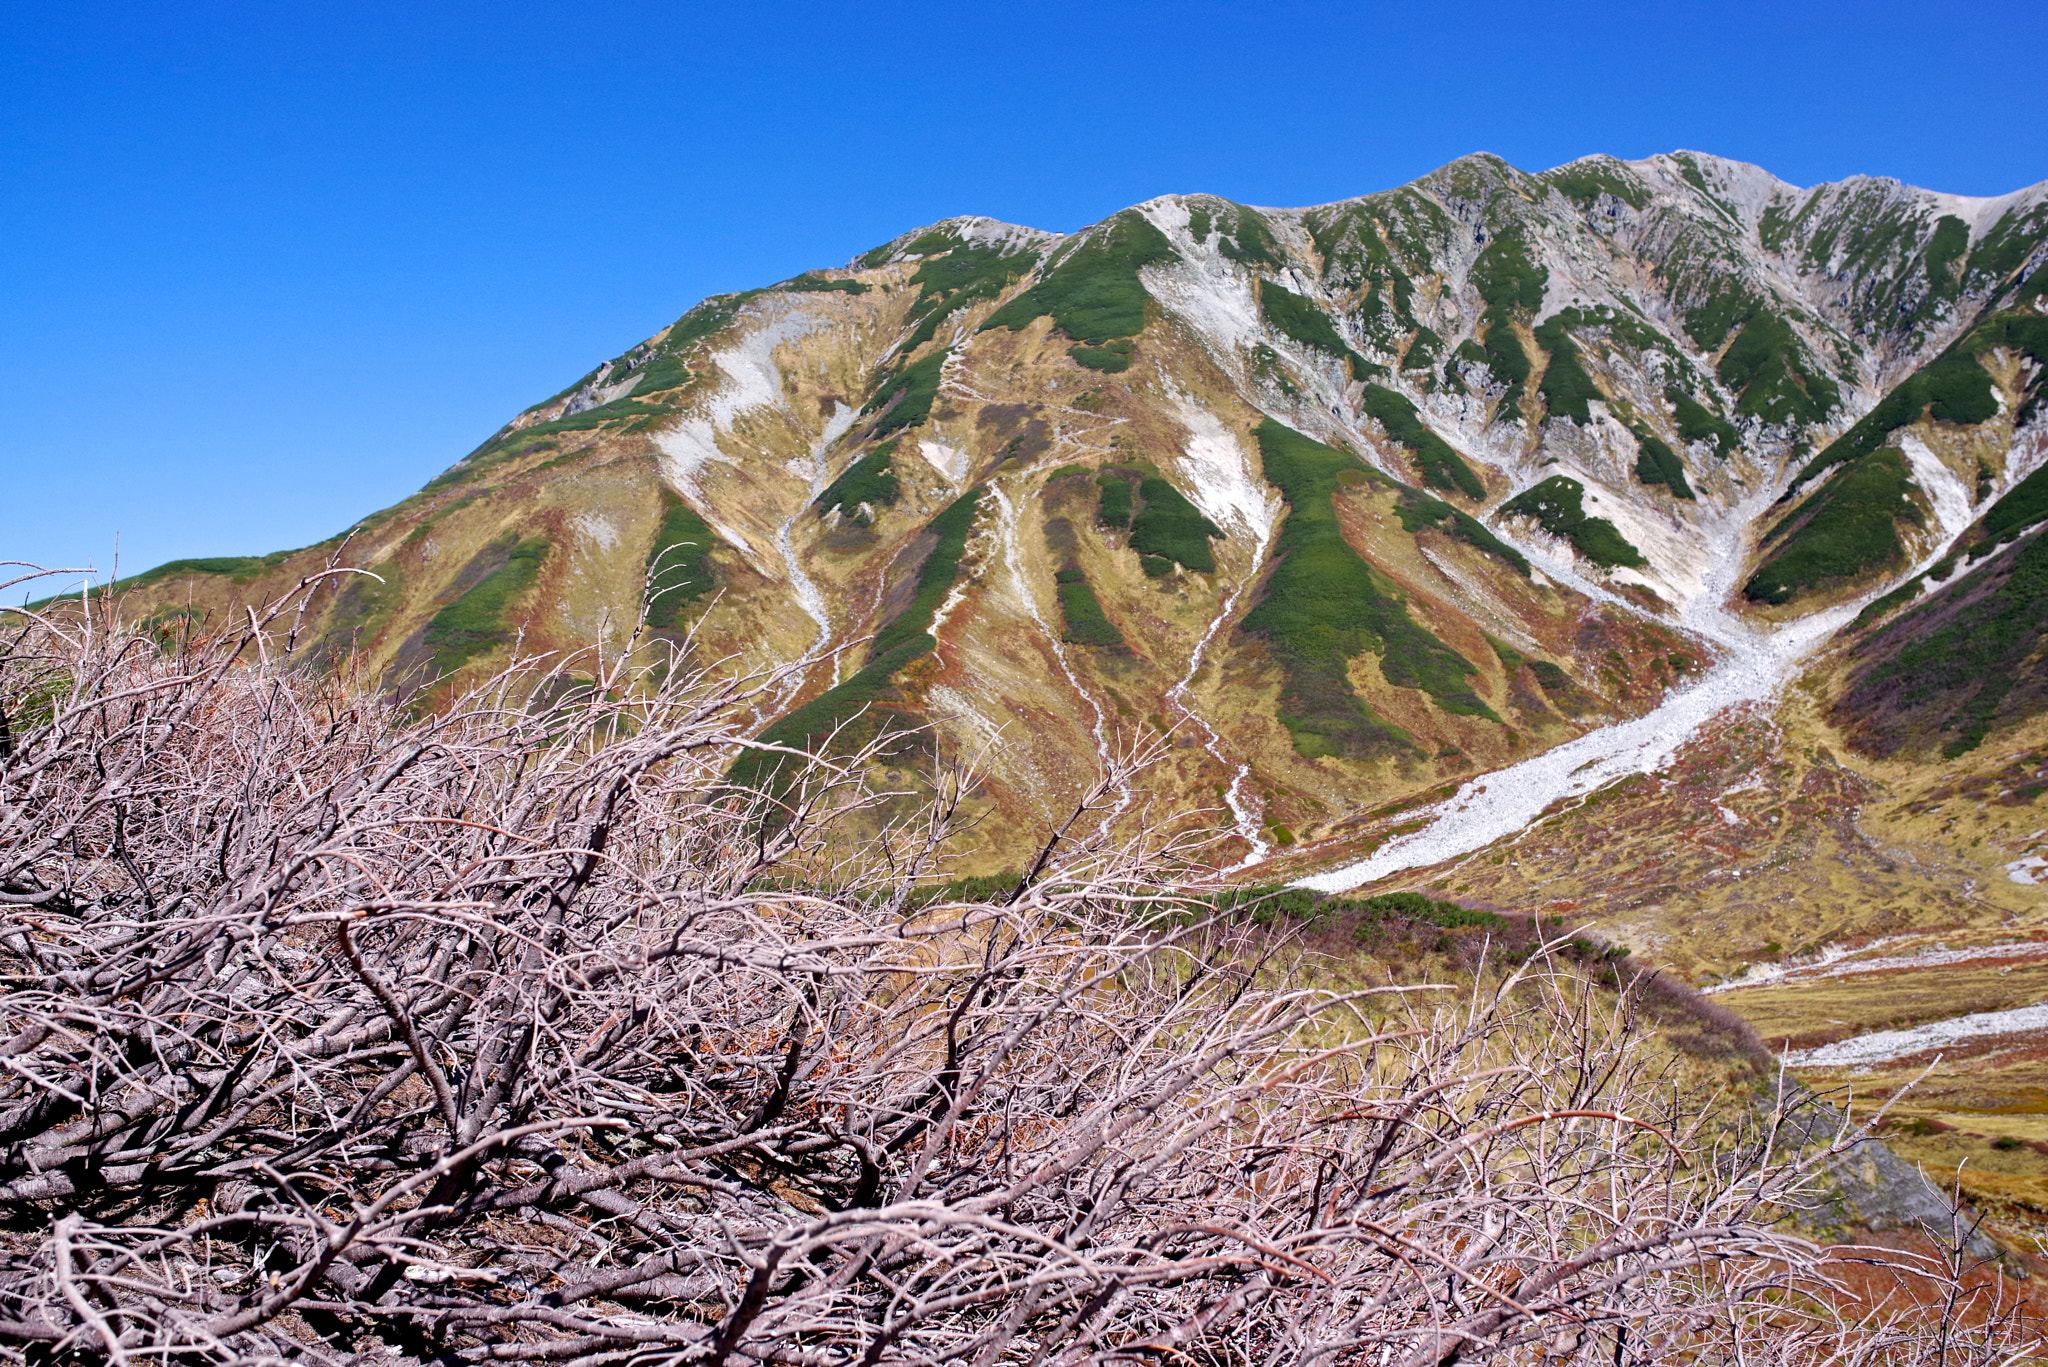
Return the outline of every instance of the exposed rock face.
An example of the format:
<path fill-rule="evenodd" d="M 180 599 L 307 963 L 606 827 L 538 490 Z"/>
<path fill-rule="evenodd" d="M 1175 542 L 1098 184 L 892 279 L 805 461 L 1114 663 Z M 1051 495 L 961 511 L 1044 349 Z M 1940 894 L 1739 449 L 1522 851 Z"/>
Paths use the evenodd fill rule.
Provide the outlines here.
<path fill-rule="evenodd" d="M 357 527 L 342 556 L 381 575 L 327 592 L 317 629 L 325 656 L 356 648 L 396 686 L 486 664 L 510 650 L 625 646 L 653 589 L 648 628 L 736 668 L 788 670 L 759 706 L 759 724 L 799 743 L 846 724 L 930 729 L 902 761 L 907 776 L 946 756 L 980 760 L 986 862 L 1009 862 L 1096 781 L 1104 754 L 1143 736 L 1171 733 L 1167 756 L 1143 780 L 1169 811 L 1211 808 L 1237 835 L 1217 851 L 1227 865 L 1357 835 L 1356 814 L 1495 768 L 1647 709 L 1718 656 L 1694 622 L 1707 609 L 1770 623 L 1853 601 L 1949 556 L 1867 615 L 1859 630 L 1882 628 L 1841 706 L 1876 746 L 1952 745 L 2041 700 L 2027 688 L 1984 697 L 1921 675 L 1906 645 L 2032 594 L 2031 571 L 1973 580 L 1963 557 L 2022 554 L 2048 503 L 2028 478 L 2048 455 L 2038 404 L 2047 338 L 2048 185 L 1977 201 L 1861 178 L 1801 191 L 1742 163 L 1678 152 L 1631 164 L 1595 156 L 1534 176 L 1476 154 L 1397 190 L 1307 209 L 1256 209 L 1201 194 L 1155 199 L 1066 237 L 969 217 L 910 232 L 839 268 L 707 302 L 515 420 L 418 494 Z M 188 562 L 141 577 L 136 601 L 169 611 L 270 594 L 335 553 L 332 544 L 259 560 Z M 1146 804 L 1131 792 L 1108 818 L 1135 821 Z"/>

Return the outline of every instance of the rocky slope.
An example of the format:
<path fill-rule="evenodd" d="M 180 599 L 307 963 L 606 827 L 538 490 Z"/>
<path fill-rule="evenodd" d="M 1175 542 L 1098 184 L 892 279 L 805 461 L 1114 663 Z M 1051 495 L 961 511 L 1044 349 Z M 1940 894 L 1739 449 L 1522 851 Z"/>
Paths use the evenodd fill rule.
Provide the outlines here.
<path fill-rule="evenodd" d="M 1827 670 L 1820 711 L 1846 751 L 1937 763 L 2038 712 L 2048 431 L 2038 413 L 2048 337 L 2048 184 L 1996 199 L 1961 199 L 1867 177 L 1800 190 L 1742 163 L 1681 152 L 1630 163 L 1595 156 L 1533 176 L 1479 154 L 1388 192 L 1306 209 L 1255 208 L 1204 195 L 1162 197 L 1065 236 L 966 217 L 915 230 L 836 268 L 705 303 L 514 420 L 419 493 L 332 543 L 268 557 L 167 565 L 125 586 L 138 607 L 171 617 L 271 594 L 336 556 L 377 573 L 324 594 L 316 630 L 326 658 L 352 650 L 395 687 L 416 689 L 523 649 L 625 648 L 640 633 L 685 643 L 701 662 L 771 677 L 757 710 L 765 735 L 791 743 L 885 732 L 899 739 L 877 778 L 913 788 L 960 760 L 980 767 L 977 868 L 1012 866 L 1130 744 L 1166 736 L 1166 756 L 1096 818 L 1113 826 L 1204 808 L 1235 832 L 1217 862 L 1309 873 L 1370 851 L 1466 780 L 1656 708 L 1757 638 L 1797 629 Z"/>

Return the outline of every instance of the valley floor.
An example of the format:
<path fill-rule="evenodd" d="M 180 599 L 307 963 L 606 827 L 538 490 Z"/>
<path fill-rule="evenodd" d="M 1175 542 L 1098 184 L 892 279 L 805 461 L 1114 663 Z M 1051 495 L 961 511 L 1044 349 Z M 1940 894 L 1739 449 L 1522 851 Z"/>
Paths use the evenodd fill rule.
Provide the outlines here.
<path fill-rule="evenodd" d="M 1881 1130 L 1889 1146 L 1945 1188 L 1959 1184 L 2006 1246 L 2037 1255 L 2048 1250 L 2048 891 L 2040 872 L 2048 846 L 2048 722 L 2037 720 L 1942 768 L 1856 759 L 1819 717 L 1811 697 L 1796 689 L 1782 706 L 1735 709 L 1702 730 L 1663 767 L 1558 803 L 1514 837 L 1387 881 L 1478 906 L 1537 913 L 1608 937 L 1739 1013 L 1797 1076 L 1864 1119 L 1889 1105 Z"/>

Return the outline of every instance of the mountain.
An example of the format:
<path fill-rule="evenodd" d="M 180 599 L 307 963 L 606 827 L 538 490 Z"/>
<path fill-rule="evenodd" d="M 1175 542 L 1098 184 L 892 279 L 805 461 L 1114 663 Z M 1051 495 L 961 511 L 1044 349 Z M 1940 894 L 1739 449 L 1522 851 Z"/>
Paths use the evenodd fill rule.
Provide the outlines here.
<path fill-rule="evenodd" d="M 1593 156 L 1535 175 L 1475 154 L 1398 189 L 1306 209 L 1257 208 L 1206 195 L 1163 196 L 1065 236 L 970 216 L 915 229 L 835 268 L 708 301 L 522 414 L 412 497 L 323 545 L 257 558 L 175 562 L 122 585 L 136 606 L 168 617 L 274 594 L 335 556 L 378 574 L 323 591 L 314 628 L 323 659 L 351 651 L 397 689 L 487 667 L 510 651 L 624 647 L 636 624 L 731 672 L 786 671 L 757 707 L 764 735 L 791 744 L 888 733 L 898 745 L 878 779 L 915 788 L 958 759 L 979 764 L 976 868 L 1012 867 L 1095 782 L 1118 747 L 1165 736 L 1167 754 L 1103 816 L 1117 824 L 1206 809 L 1233 831 L 1217 862 L 1301 873 L 1366 858 L 1467 780 L 1638 717 L 1763 650 L 1776 673 L 1733 702 L 1761 699 L 1790 668 L 1825 663 L 1824 723 L 1840 745 L 1874 756 L 1954 757 L 2039 713 L 2047 435 L 2038 413 L 2048 336 L 2048 183 L 1995 199 L 1962 199 L 1867 176 L 1801 190 L 1743 163 L 1683 151 L 1636 162 Z"/>

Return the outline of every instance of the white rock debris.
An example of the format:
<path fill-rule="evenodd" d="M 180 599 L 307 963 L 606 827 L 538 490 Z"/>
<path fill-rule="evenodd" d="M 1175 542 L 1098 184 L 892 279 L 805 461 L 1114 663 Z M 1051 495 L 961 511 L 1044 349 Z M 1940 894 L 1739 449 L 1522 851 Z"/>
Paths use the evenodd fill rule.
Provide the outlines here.
<path fill-rule="evenodd" d="M 1971 1044 L 2003 1036 L 2037 1036 L 2048 1029 L 2048 1003 L 2007 1010 L 1975 1013 L 1901 1030 L 1874 1032 L 1810 1049 L 1789 1051 L 1782 1056 L 1787 1068 L 1855 1068 L 1898 1060 L 1954 1046 Z M 2034 1038 L 2014 1043 L 2039 1043 Z"/>

